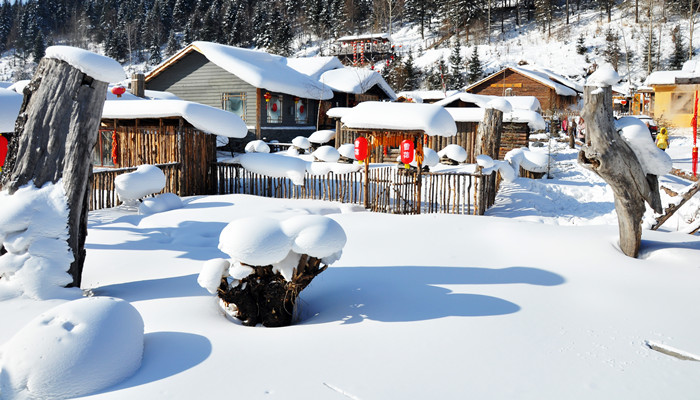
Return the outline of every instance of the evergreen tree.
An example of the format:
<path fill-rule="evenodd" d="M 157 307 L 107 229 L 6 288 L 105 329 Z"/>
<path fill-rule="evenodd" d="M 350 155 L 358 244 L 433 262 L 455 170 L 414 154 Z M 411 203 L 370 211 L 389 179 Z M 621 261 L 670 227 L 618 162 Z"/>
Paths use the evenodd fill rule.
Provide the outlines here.
<path fill-rule="evenodd" d="M 683 42 L 683 38 L 680 30 L 680 26 L 676 25 L 671 32 L 672 39 L 674 46 L 673 52 L 669 64 L 669 68 L 672 70 L 680 70 L 687 59 L 688 52 L 686 47 Z"/>
<path fill-rule="evenodd" d="M 44 37 L 41 31 L 39 31 L 36 36 L 34 41 L 32 53 L 35 62 L 37 62 L 44 57 L 45 53 L 46 46 L 44 41 Z"/>
<path fill-rule="evenodd" d="M 418 23 L 420 27 L 421 38 L 425 39 L 425 30 L 430 28 L 431 20 L 435 17 L 437 2 L 426 0 L 405 0 L 404 5 L 404 16 L 409 22 Z"/>
<path fill-rule="evenodd" d="M 576 49 L 577 54 L 582 55 L 586 53 L 588 49 L 586 45 L 585 44 L 585 37 L 583 33 L 581 33 L 578 38 L 577 40 Z"/>
<path fill-rule="evenodd" d="M 605 60 L 612 65 L 615 70 L 617 70 L 619 63 L 621 54 L 621 50 L 619 40 L 619 35 L 611 30 L 613 29 L 608 28 L 605 33 L 606 46 L 603 52 L 603 56 Z"/>
<path fill-rule="evenodd" d="M 446 90 L 446 80 L 448 71 L 446 62 L 442 57 L 438 62 L 436 66 L 433 67 L 427 77 L 426 82 L 428 90 Z"/>
<path fill-rule="evenodd" d="M 173 55 L 179 51 L 181 47 L 178 38 L 175 36 L 174 31 L 171 30 L 166 47 L 165 52 L 166 57 L 169 57 Z"/>
<path fill-rule="evenodd" d="M 404 85 L 396 88 L 405 91 L 409 91 L 418 89 L 420 80 L 420 72 L 415 67 L 413 63 L 413 57 L 411 51 L 403 65 L 403 68 L 405 76 Z"/>
<path fill-rule="evenodd" d="M 655 62 L 657 54 L 658 42 L 655 34 L 651 31 L 651 36 L 650 38 L 649 33 L 647 30 L 646 35 L 646 39 L 642 48 L 643 54 L 643 64 L 642 66 L 643 70 L 647 70 L 649 68 L 648 73 L 652 72 L 658 68 Z M 649 56 L 652 56 L 650 61 Z"/>
<path fill-rule="evenodd" d="M 157 38 L 154 37 L 150 45 L 149 50 L 150 55 L 149 60 L 149 64 L 153 66 L 160 64 L 163 60 L 162 57 L 159 43 L 157 42 Z"/>
<path fill-rule="evenodd" d="M 478 51 L 475 45 L 469 62 L 468 72 L 467 75 L 467 79 L 470 84 L 474 83 L 481 79 L 483 75 L 483 67 L 481 62 L 479 58 Z"/>
<path fill-rule="evenodd" d="M 289 23 L 286 23 L 279 9 L 276 8 L 272 13 L 270 17 L 270 21 L 269 25 L 271 30 L 270 45 L 272 52 L 278 54 L 286 56 L 291 53 L 291 44 L 293 37 Z"/>
<path fill-rule="evenodd" d="M 461 54 L 461 46 L 459 37 L 457 37 L 451 54 L 449 59 L 450 65 L 450 73 L 448 81 L 448 87 L 454 89 L 461 89 L 465 86 L 464 69 L 464 65 L 463 60 Z"/>

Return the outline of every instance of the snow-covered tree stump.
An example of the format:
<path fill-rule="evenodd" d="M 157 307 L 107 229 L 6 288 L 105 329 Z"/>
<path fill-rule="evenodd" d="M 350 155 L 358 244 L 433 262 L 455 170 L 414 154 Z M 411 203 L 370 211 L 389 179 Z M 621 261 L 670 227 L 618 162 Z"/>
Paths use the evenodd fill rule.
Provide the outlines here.
<path fill-rule="evenodd" d="M 84 246 L 86 236 L 89 194 L 87 190 L 92 169 L 92 153 L 97 137 L 100 120 L 109 82 L 124 79 L 125 75 L 122 68 L 116 61 L 84 50 L 62 46 L 54 46 L 47 49 L 45 58 L 41 60 L 32 79 L 24 90 L 24 100 L 16 123 L 15 134 L 10 144 L 2 185 L 11 194 L 30 182 L 40 188 L 46 183 L 56 183 L 62 179 L 69 210 L 68 224 L 69 228 L 68 244 L 75 258 L 68 270 L 73 279 L 71 286 L 80 286 L 85 253 Z"/>
<path fill-rule="evenodd" d="M 641 242 L 642 227 L 641 222 L 646 209 L 645 201 L 657 212 L 661 212 L 661 203 L 656 176 L 646 173 L 635 152 L 616 130 L 612 110 L 612 94 L 611 85 L 601 87 L 586 86 L 584 92 L 584 105 L 582 116 L 586 122 L 586 143 L 578 154 L 578 159 L 581 164 L 595 172 L 611 186 L 615 199 L 615 207 L 618 217 L 621 250 L 630 257 L 637 257 Z"/>
<path fill-rule="evenodd" d="M 345 233 L 338 223 L 327 217 L 315 215 L 302 215 L 282 221 L 266 218 L 246 218 L 233 221 L 221 232 L 219 249 L 231 256 L 230 260 L 218 258 L 206 262 L 197 280 L 200 285 L 219 297 L 224 311 L 248 326 L 262 325 L 268 327 L 288 326 L 293 322 L 299 293 L 310 284 L 313 279 L 339 258 L 346 241 Z"/>

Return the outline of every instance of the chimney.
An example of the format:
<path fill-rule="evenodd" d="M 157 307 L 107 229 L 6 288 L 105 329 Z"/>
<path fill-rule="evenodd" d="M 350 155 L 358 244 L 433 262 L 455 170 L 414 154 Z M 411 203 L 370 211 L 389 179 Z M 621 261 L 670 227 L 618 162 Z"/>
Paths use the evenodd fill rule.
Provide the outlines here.
<path fill-rule="evenodd" d="M 132 94 L 138 97 L 145 97 L 145 78 L 144 74 L 140 73 L 134 73 L 131 77 L 131 89 Z"/>

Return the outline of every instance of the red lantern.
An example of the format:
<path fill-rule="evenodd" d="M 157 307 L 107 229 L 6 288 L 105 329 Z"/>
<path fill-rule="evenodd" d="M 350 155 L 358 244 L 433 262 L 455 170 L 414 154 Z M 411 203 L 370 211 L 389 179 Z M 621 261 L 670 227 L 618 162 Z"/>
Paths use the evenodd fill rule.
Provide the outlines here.
<path fill-rule="evenodd" d="M 620 101 L 621 105 L 623 105 L 623 106 L 627 104 L 627 100 L 624 100 L 624 99 Z"/>
<path fill-rule="evenodd" d="M 401 142 L 400 149 L 401 159 L 402 163 L 406 164 L 410 164 L 413 160 L 414 154 L 414 146 L 413 141 L 409 140 L 405 140 Z"/>
<path fill-rule="evenodd" d="M 272 96 L 271 95 L 269 92 L 266 92 L 263 97 L 264 97 L 265 101 L 268 102 L 269 102 Z"/>
<path fill-rule="evenodd" d="M 273 103 L 271 107 L 272 112 L 277 112 L 277 103 Z"/>
<path fill-rule="evenodd" d="M 126 90 L 123 86 L 114 86 L 111 90 L 111 92 L 119 98 L 123 94 L 127 91 Z"/>
<path fill-rule="evenodd" d="M 355 147 L 354 151 L 355 157 L 358 161 L 362 161 L 366 159 L 368 154 L 368 140 L 364 137 L 358 137 L 354 143 Z"/>

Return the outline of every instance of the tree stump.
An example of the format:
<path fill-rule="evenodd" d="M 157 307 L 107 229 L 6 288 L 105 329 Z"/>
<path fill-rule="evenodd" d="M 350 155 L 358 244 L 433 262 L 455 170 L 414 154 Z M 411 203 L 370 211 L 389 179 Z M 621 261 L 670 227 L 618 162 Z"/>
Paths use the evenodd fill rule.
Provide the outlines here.
<path fill-rule="evenodd" d="M 33 78 L 24 90 L 24 99 L 9 148 L 3 181 L 1 186 L 11 194 L 31 181 L 38 188 L 49 182 L 56 183 L 62 178 L 69 209 L 69 246 L 74 256 L 69 272 L 73 279 L 71 286 L 80 287 L 85 252 L 84 247 L 87 230 L 87 221 L 89 202 L 88 186 L 92 171 L 92 152 L 96 141 L 108 84 L 94 79 L 64 61 L 45 57 L 40 62 Z"/>
<path fill-rule="evenodd" d="M 657 176 L 645 174 L 642 167 L 634 152 L 615 129 L 612 108 L 612 91 L 610 86 L 599 88 L 592 86 L 586 86 L 584 92 L 584 105 L 582 116 L 586 122 L 586 142 L 578 154 L 578 160 L 582 165 L 595 172 L 612 187 L 615 199 L 615 207 L 618 217 L 621 250 L 630 257 L 637 257 L 640 248 L 642 231 L 641 222 L 646 209 L 645 200 L 658 214 L 662 211 Z"/>
<path fill-rule="evenodd" d="M 278 327 L 291 325 L 293 321 L 297 299 L 300 292 L 309 285 L 314 278 L 326 269 L 327 265 L 321 266 L 321 259 L 302 254 L 291 280 L 287 281 L 278 273 L 273 272 L 273 266 L 251 266 L 255 271 L 245 278 L 230 284 L 226 278 L 222 278 L 221 283 L 217 291 L 219 297 L 227 307 L 234 305 L 234 316 L 242 321 L 243 325 L 254 326 L 261 324 L 266 327 Z"/>
<path fill-rule="evenodd" d="M 479 125 L 477 132 L 475 147 L 475 157 L 479 155 L 486 155 L 495 160 L 499 159 L 499 154 L 502 134 L 503 130 L 503 112 L 494 108 L 486 108 L 484 111 L 484 119 Z M 496 190 L 496 175 L 484 180 L 484 182 L 479 193 L 479 201 L 477 205 L 479 209 L 479 215 L 483 215 L 488 207 L 495 202 Z"/>

